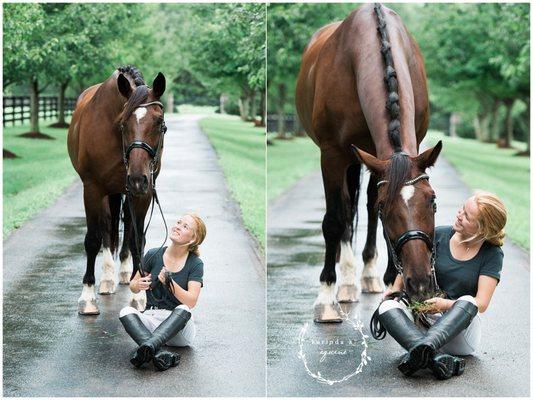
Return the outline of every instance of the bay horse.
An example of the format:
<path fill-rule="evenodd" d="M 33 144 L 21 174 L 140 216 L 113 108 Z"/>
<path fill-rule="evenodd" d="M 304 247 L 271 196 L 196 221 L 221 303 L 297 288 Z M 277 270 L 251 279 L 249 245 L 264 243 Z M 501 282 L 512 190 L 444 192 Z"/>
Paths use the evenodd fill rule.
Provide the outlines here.
<path fill-rule="evenodd" d="M 122 208 L 124 223 L 123 241 L 120 256 L 121 265 L 119 273 L 121 284 L 127 284 L 139 268 L 144 248 L 144 220 L 155 190 L 154 183 L 160 171 L 165 128 L 163 104 L 159 101 L 165 90 L 166 82 L 164 75 L 160 72 L 153 81 L 152 88 L 146 85 L 140 71 L 132 66 L 123 66 L 114 71 L 108 79 L 87 89 L 79 96 L 69 129 L 67 142 L 69 155 L 73 166 L 83 182 L 83 196 L 87 228 L 84 244 L 87 258 L 86 272 L 84 276 L 82 293 L 78 301 L 78 313 L 84 315 L 99 314 L 94 288 L 95 282 L 94 266 L 96 257 L 103 243 L 103 273 L 99 287 L 99 294 L 113 294 L 116 288 L 115 273 L 113 254 L 118 250 L 120 213 Z M 131 305 L 140 310 L 144 309 L 146 300 L 144 291 L 132 298 Z M 123 195 L 127 199 L 122 203 Z"/>
<path fill-rule="evenodd" d="M 325 242 L 325 262 L 320 277 L 321 287 L 314 305 L 315 322 L 342 322 L 337 302 L 356 302 L 361 291 L 356 282 L 356 271 L 352 243 L 355 230 L 353 224 L 358 212 L 357 206 L 361 182 L 361 165 L 365 165 L 371 173 L 367 191 L 368 224 L 366 241 L 362 255 L 364 265 L 361 280 L 362 292 L 376 293 L 382 291 L 376 268 L 376 240 L 377 218 L 381 217 L 388 250 L 388 263 L 383 283 L 390 286 L 398 273 L 403 273 L 406 292 L 413 297 L 435 290 L 433 237 L 434 229 L 435 194 L 424 171 L 434 164 L 442 148 L 442 142 L 419 155 L 419 145 L 426 134 L 429 122 L 429 105 L 424 63 L 419 47 L 395 12 L 379 4 L 365 4 L 351 13 L 345 20 L 322 27 L 311 38 L 303 53 L 296 89 L 296 109 L 306 132 L 320 149 L 322 174 L 326 201 L 326 211 L 322 225 Z M 338 259 L 340 273 L 337 292 L 335 265 Z"/>

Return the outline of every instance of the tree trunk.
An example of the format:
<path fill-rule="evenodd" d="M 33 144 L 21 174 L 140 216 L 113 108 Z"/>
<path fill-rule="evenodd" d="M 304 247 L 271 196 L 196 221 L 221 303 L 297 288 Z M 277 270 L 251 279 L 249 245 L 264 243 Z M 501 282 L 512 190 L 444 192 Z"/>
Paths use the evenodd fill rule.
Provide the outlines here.
<path fill-rule="evenodd" d="M 489 114 L 484 114 L 482 115 L 476 115 L 475 119 L 474 120 L 474 125 L 475 135 L 476 139 L 483 142 L 487 142 L 489 137 L 488 127 L 489 125 Z"/>
<path fill-rule="evenodd" d="M 458 113 L 453 112 L 450 114 L 449 123 L 449 131 L 450 137 L 457 137 L 457 124 L 460 122 L 460 118 Z"/>
<path fill-rule="evenodd" d="M 286 138 L 285 127 L 285 118 L 284 107 L 286 99 L 286 87 L 283 83 L 278 85 L 278 101 L 277 106 L 278 130 L 277 128 L 279 138 Z"/>
<path fill-rule="evenodd" d="M 489 142 L 495 142 L 497 141 L 500 134 L 501 128 L 501 126 L 499 122 L 498 117 L 499 108 L 501 103 L 500 100 L 495 100 L 492 107 L 491 112 L 491 127 L 489 137 Z"/>
<path fill-rule="evenodd" d="M 266 94 L 266 89 L 262 89 L 261 91 L 260 104 L 260 118 L 261 116 L 260 126 L 263 127 L 265 126 L 266 110 L 265 106 Z"/>
<path fill-rule="evenodd" d="M 39 91 L 38 80 L 33 78 L 30 82 L 30 124 L 31 126 L 30 131 L 32 132 L 39 133 L 39 99 L 38 101 Z"/>
<path fill-rule="evenodd" d="M 255 120 L 257 113 L 256 94 L 255 90 L 253 90 L 249 98 L 250 106 L 250 114 L 251 120 L 255 122 Z"/>
<path fill-rule="evenodd" d="M 239 110 L 240 116 L 243 121 L 247 121 L 248 120 L 249 110 L 249 99 L 248 95 L 244 94 L 242 94 L 239 99 Z"/>
<path fill-rule="evenodd" d="M 226 94 L 222 93 L 219 98 L 219 104 L 220 114 L 226 114 L 225 105 L 228 99 L 228 97 Z"/>
<path fill-rule="evenodd" d="M 530 110 L 530 99 L 527 99 L 526 103 L 527 105 L 526 113 L 528 124 L 528 132 L 530 132 L 530 117 L 531 119 Z M 526 141 L 527 145 L 526 154 L 530 154 L 530 134 L 526 134 Z"/>
<path fill-rule="evenodd" d="M 172 114 L 174 111 L 174 96 L 172 92 L 167 95 L 166 109 L 167 113 Z"/>
<path fill-rule="evenodd" d="M 511 147 L 511 142 L 513 135 L 513 125 L 512 110 L 514 103 L 514 99 L 507 99 L 503 101 L 506 108 L 505 119 L 505 129 L 501 133 L 498 143 L 498 148 L 507 148 Z"/>
<path fill-rule="evenodd" d="M 65 93 L 71 79 L 67 79 L 66 81 L 60 84 L 58 94 L 58 122 L 55 123 L 49 126 L 59 128 L 68 128 L 69 124 L 65 122 Z"/>

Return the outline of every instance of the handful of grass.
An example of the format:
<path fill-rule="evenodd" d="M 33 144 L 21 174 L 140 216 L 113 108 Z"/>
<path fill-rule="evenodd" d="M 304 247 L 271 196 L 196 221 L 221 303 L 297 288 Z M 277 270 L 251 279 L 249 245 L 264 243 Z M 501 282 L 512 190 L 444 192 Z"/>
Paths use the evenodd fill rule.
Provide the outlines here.
<path fill-rule="evenodd" d="M 408 307 L 408 308 L 412 310 L 414 314 L 432 314 L 440 312 L 435 303 L 426 303 L 426 300 L 420 300 L 426 298 L 427 299 L 436 297 L 445 298 L 446 294 L 443 292 L 438 292 L 436 293 L 426 294 L 417 299 L 412 299 Z"/>

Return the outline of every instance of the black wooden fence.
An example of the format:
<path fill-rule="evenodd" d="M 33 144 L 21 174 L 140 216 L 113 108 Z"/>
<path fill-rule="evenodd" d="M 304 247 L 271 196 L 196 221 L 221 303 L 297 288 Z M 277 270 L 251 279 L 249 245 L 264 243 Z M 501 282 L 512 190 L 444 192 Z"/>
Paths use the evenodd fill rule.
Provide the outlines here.
<path fill-rule="evenodd" d="M 21 124 L 27 121 L 30 121 L 30 96 L 3 96 L 3 126 L 6 126 L 9 122 L 12 125 Z M 39 98 L 39 119 L 47 119 L 58 118 L 59 110 L 59 104 L 58 97 L 54 96 L 43 96 Z M 65 98 L 65 116 L 71 115 L 75 107 L 76 102 L 76 98 Z"/>
<path fill-rule="evenodd" d="M 290 114 L 284 116 L 284 125 L 286 133 L 295 133 L 299 128 L 298 120 L 297 116 Z M 278 132 L 278 124 L 279 116 L 276 114 L 267 114 L 267 132 Z"/>

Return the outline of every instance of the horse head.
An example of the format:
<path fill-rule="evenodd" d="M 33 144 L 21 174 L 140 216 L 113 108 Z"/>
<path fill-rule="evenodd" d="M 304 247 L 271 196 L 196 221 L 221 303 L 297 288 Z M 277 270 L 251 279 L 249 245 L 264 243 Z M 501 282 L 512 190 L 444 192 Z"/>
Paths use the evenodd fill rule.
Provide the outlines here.
<path fill-rule="evenodd" d="M 166 83 L 164 75 L 159 72 L 154 80 L 151 88 L 145 85 L 134 86 L 121 72 L 117 78 L 117 86 L 120 94 L 127 99 L 119 119 L 119 124 L 122 137 L 124 164 L 125 163 L 127 176 L 126 181 L 126 190 L 135 196 L 144 196 L 153 188 L 154 180 L 158 170 L 166 127 L 164 121 L 164 110 L 160 99 L 164 92 Z"/>
<path fill-rule="evenodd" d="M 366 165 L 373 174 L 377 175 L 378 181 L 378 197 L 376 203 L 389 250 L 389 254 L 398 272 L 403 274 L 405 289 L 409 296 L 413 298 L 425 298 L 436 290 L 436 283 L 434 276 L 434 236 L 436 204 L 436 197 L 425 173 L 426 169 L 433 166 L 442 148 L 442 144 L 439 140 L 436 146 L 425 151 L 416 157 L 412 157 L 402 152 L 395 152 L 390 159 L 383 161 L 355 147 L 355 151 L 360 161 Z"/>

